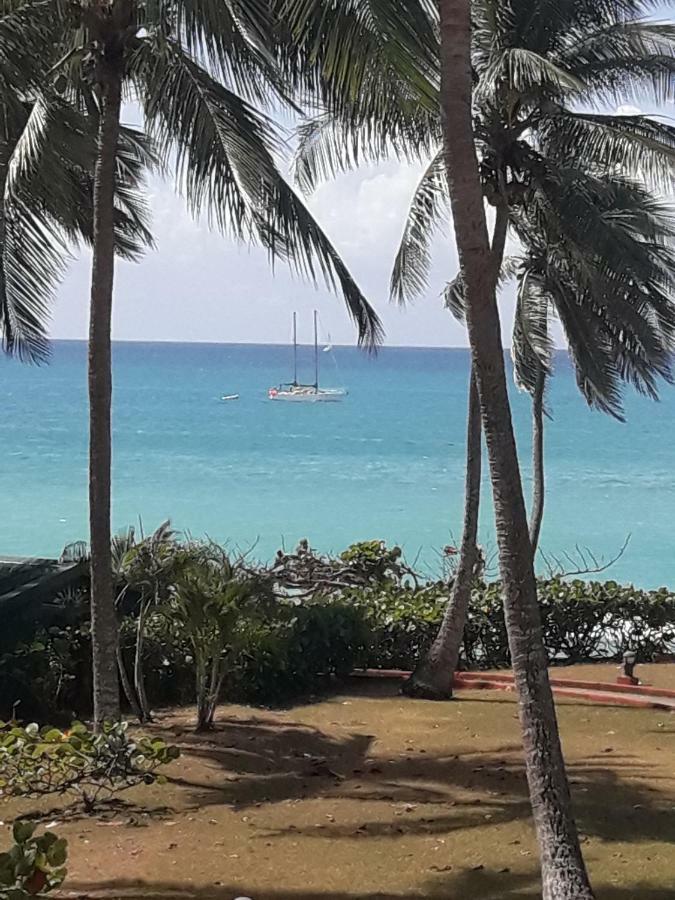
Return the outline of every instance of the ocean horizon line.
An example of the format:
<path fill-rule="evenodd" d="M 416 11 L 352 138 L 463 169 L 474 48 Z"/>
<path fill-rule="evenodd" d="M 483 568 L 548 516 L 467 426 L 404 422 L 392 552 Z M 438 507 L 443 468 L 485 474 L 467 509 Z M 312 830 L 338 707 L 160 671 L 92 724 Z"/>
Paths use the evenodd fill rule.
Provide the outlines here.
<path fill-rule="evenodd" d="M 111 340 L 113 345 L 123 344 L 128 345 L 198 346 L 211 347 L 221 346 L 236 347 L 292 347 L 292 341 L 216 341 L 163 339 L 153 340 L 123 338 Z M 390 344 L 386 343 L 379 346 L 376 350 L 408 350 L 469 351 L 470 347 L 466 345 L 450 345 Z M 356 343 L 340 343 L 333 341 L 321 341 L 322 345 L 340 349 L 362 349 L 367 354 L 367 348 L 362 348 Z M 88 338 L 63 338 L 55 337 L 50 339 L 50 344 L 88 344 Z M 298 347 L 313 347 L 312 342 L 298 342 Z M 566 348 L 555 346 L 554 353 L 567 352 Z M 511 346 L 504 346 L 504 353 L 511 353 Z"/>

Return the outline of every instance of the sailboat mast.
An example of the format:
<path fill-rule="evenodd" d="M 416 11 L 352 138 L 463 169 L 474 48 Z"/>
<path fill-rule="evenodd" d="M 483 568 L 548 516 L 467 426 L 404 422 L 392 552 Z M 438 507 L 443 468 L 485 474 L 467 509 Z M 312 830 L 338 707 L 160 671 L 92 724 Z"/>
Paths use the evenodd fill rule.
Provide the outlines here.
<path fill-rule="evenodd" d="M 315 387 L 318 391 L 319 383 L 319 367 L 318 344 L 318 337 L 317 312 L 315 309 L 314 314 L 314 332 L 315 378 Z"/>
<path fill-rule="evenodd" d="M 293 349 L 294 369 L 293 384 L 297 386 L 297 314 L 295 311 L 293 314 Z"/>

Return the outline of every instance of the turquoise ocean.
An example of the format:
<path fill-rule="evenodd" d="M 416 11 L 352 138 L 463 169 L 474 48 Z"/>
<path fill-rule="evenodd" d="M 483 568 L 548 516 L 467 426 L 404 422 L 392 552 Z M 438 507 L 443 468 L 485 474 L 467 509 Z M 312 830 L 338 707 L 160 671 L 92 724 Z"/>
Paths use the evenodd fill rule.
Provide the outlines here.
<path fill-rule="evenodd" d="M 277 404 L 266 399 L 267 388 L 291 377 L 292 349 L 286 346 L 120 343 L 114 347 L 114 528 L 141 522 L 147 532 L 169 517 L 178 529 L 209 536 L 264 558 L 306 536 L 320 551 L 339 551 L 355 540 L 379 538 L 402 545 L 407 557 L 430 573 L 439 569 L 441 547 L 459 542 L 461 531 L 468 351 L 386 347 L 374 359 L 353 347 L 320 354 L 323 386 L 348 388 L 349 396 L 340 404 Z M 587 408 L 578 393 L 567 357 L 559 352 L 549 400 L 552 418 L 547 427 L 548 498 L 541 545 L 548 555 L 575 554 L 575 547 L 589 548 L 599 558 L 611 558 L 632 535 L 622 558 L 603 577 L 633 582 L 643 587 L 675 586 L 675 388 L 664 387 L 660 404 L 628 393 L 625 425 Z M 82 342 L 55 342 L 52 363 L 41 368 L 0 360 L 0 555 L 57 555 L 65 544 L 87 536 L 87 452 L 86 345 Z M 526 489 L 529 495 L 529 400 L 513 389 L 513 405 Z M 490 554 L 494 549 L 490 505 L 482 513 L 481 541 Z M 312 347 L 299 347 L 301 379 L 312 381 Z M 221 402 L 222 394 L 239 393 L 239 401 Z"/>

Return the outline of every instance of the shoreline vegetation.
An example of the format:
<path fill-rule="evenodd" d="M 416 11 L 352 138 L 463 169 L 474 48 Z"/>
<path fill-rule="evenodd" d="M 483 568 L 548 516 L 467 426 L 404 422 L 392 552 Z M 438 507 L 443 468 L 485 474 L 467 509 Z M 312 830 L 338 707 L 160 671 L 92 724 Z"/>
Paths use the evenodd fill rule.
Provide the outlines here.
<path fill-rule="evenodd" d="M 290 702 L 326 687 L 332 678 L 343 678 L 356 668 L 413 670 L 428 653 L 438 633 L 453 582 L 454 551 L 448 547 L 445 573 L 431 581 L 405 562 L 400 549 L 376 540 L 355 544 L 336 556 L 318 554 L 303 540 L 293 552 L 279 551 L 269 564 L 254 563 L 249 554 L 234 556 L 213 541 L 198 541 L 175 533 L 167 522 L 144 539 L 129 529 L 113 541 L 116 607 L 120 639 L 118 662 L 128 713 L 146 722 L 155 708 L 192 700 L 196 676 L 201 699 L 200 728 L 212 727 L 216 705 L 223 699 L 271 705 Z M 4 686 L 0 718 L 9 718 L 16 709 L 24 719 L 67 721 L 89 709 L 89 592 L 85 544 L 73 545 L 64 557 L 72 567 L 69 584 L 50 585 L 55 572 L 34 566 L 5 569 L 0 580 L 0 608 L 8 625 L 0 641 L 0 681 Z M 587 581 L 559 574 L 537 580 L 544 643 L 552 667 L 606 660 L 620 662 L 624 651 L 634 651 L 640 664 L 675 657 L 675 591 L 644 591 L 612 581 Z M 511 665 L 499 580 L 487 581 L 479 569 L 474 574 L 460 649 L 460 669 L 501 669 Z M 31 585 L 25 601 L 21 598 L 21 584 Z M 1 600 L 19 591 L 14 601 Z"/>

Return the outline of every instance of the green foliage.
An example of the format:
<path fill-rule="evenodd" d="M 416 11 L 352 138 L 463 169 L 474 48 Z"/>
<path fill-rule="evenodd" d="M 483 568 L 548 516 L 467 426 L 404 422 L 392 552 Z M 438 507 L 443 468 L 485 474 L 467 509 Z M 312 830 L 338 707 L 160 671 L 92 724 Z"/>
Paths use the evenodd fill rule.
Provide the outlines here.
<path fill-rule="evenodd" d="M 12 834 L 14 843 L 10 850 L 0 854 L 0 900 L 27 900 L 31 897 L 42 896 L 61 885 L 67 873 L 65 866 L 67 859 L 67 841 L 50 832 L 35 837 L 36 823 L 17 820 L 13 826 Z"/>
<path fill-rule="evenodd" d="M 162 600 L 167 598 L 173 575 L 174 565 L 174 555 L 176 548 L 175 536 L 168 521 L 161 525 L 153 534 L 137 543 L 134 538 L 134 533 L 131 529 L 125 534 L 118 536 L 114 539 L 113 545 L 118 551 L 119 560 L 115 568 L 115 574 L 127 587 L 139 593 L 142 600 Z"/>
<path fill-rule="evenodd" d="M 279 553 L 269 568 L 233 558 L 214 542 L 181 542 L 161 529 L 138 545 L 128 537 L 120 542 L 116 577 L 120 597 L 120 648 L 128 670 L 132 667 L 138 646 L 139 612 L 150 603 L 143 633 L 142 661 L 146 694 L 153 707 L 198 702 L 200 728 L 211 728 L 218 699 L 273 705 L 316 693 L 359 666 L 412 669 L 429 648 L 441 623 L 449 592 L 447 579 L 426 583 L 404 562 L 400 549 L 375 540 L 354 544 L 337 556 L 319 555 L 303 540 L 292 553 Z M 665 590 L 646 592 L 614 582 L 569 581 L 559 577 L 538 582 L 545 643 L 552 661 L 560 663 L 619 657 L 626 648 L 635 649 L 643 662 L 675 653 L 675 595 Z M 91 670 L 89 624 L 76 619 L 88 613 L 86 602 L 73 607 L 74 623 L 38 631 L 32 641 L 20 643 L 0 657 L 0 681 L 3 685 L 3 715 L 10 717 L 16 700 L 23 720 L 69 721 L 88 712 Z M 469 668 L 509 666 L 510 659 L 499 583 L 477 579 L 473 584 L 462 648 L 462 666 Z"/>
<path fill-rule="evenodd" d="M 472 0 L 473 124 L 485 200 L 507 216 L 523 255 L 514 271 L 520 290 L 512 347 L 518 384 L 531 392 L 540 371 L 552 368 L 549 320 L 556 314 L 564 330 L 581 393 L 590 405 L 621 418 L 624 382 L 654 397 L 660 380 L 671 381 L 671 353 L 675 328 L 672 300 L 675 290 L 671 212 L 658 197 L 669 192 L 675 168 L 675 128 L 661 117 L 596 112 L 649 96 L 657 107 L 671 95 L 674 67 L 675 29 L 671 21 L 649 21 L 646 4 L 599 3 L 595 0 L 553 4 L 519 0 L 494 3 Z M 424 2 L 374 4 L 381 14 L 357 15 L 358 4 L 347 4 L 349 13 L 329 3 L 285 0 L 297 38 L 331 50 L 326 61 L 318 49 L 317 64 L 358 76 L 352 83 L 349 104 L 326 103 L 314 119 L 302 123 L 297 147 L 296 176 L 305 190 L 336 173 L 396 156 L 428 163 L 413 198 L 392 274 L 391 295 L 404 303 L 428 291 L 435 235 L 449 224 L 448 194 L 441 139 L 438 5 Z M 415 45 L 390 39 L 402 6 L 418 40 Z M 454 312 L 463 312 L 462 282 L 456 277 L 448 286 L 445 299 Z M 410 54 L 424 63 L 424 79 L 413 78 L 405 64 Z M 355 59 L 355 47 L 367 47 L 362 63 Z"/>
<path fill-rule="evenodd" d="M 22 718 L 52 719 L 56 716 L 68 721 L 76 713 L 81 715 L 89 709 L 91 689 L 91 648 L 89 622 L 66 624 L 37 629 L 32 638 L 20 641 L 0 655 L 0 683 L 3 687 L 0 703 L 0 716 L 11 717 L 15 708 Z"/>
<path fill-rule="evenodd" d="M 368 667 L 383 668 L 412 668 L 411 660 L 417 660 L 431 645 L 438 631 L 449 594 L 447 587 L 440 584 L 417 589 L 410 587 L 389 586 L 382 589 L 375 588 L 362 592 L 354 592 L 349 598 L 362 613 L 369 629 L 370 639 L 366 660 Z"/>
<path fill-rule="evenodd" d="M 630 585 L 621 585 L 614 581 L 601 582 L 569 581 L 555 578 L 549 581 L 540 583 L 540 603 L 545 626 L 546 642 L 552 657 L 574 662 L 596 658 L 619 657 L 628 649 L 637 651 L 639 660 L 647 661 L 675 653 L 675 595 L 664 588 L 648 592 L 639 590 Z"/>
<path fill-rule="evenodd" d="M 280 703 L 318 690 L 326 685 L 331 677 L 344 677 L 365 660 L 370 637 L 366 618 L 359 607 L 347 601 L 325 599 L 305 605 L 279 604 L 273 619 L 263 623 L 254 623 L 247 629 L 227 692 L 228 697 L 242 701 L 270 704 Z"/>
<path fill-rule="evenodd" d="M 339 559 L 347 565 L 352 575 L 360 574 L 363 580 L 380 584 L 386 581 L 400 581 L 408 570 L 402 563 L 402 551 L 398 546 L 388 548 L 385 542 L 376 540 L 359 542 L 351 545 L 339 555 Z"/>
<path fill-rule="evenodd" d="M 176 552 L 174 563 L 174 580 L 164 614 L 182 642 L 191 648 L 196 682 L 198 729 L 212 728 L 216 707 L 229 662 L 240 651 L 242 637 L 246 632 L 246 622 L 264 615 L 266 602 L 271 599 L 270 586 L 266 578 L 247 573 L 240 564 L 233 564 L 224 550 L 215 544 L 190 543 Z"/>
<path fill-rule="evenodd" d="M 24 727 L 15 722 L 0 724 L 0 794 L 7 796 L 40 796 L 52 794 L 73 794 L 81 800 L 86 811 L 91 812 L 100 800 L 110 798 L 120 791 L 142 783 L 150 784 L 158 780 L 157 769 L 178 757 L 178 748 L 167 745 L 162 739 L 143 737 L 136 739 L 129 735 L 126 722 L 106 723 L 100 734 L 93 733 L 82 723 L 76 722 L 67 730 L 30 723 Z"/>
<path fill-rule="evenodd" d="M 627 648 L 637 651 L 639 660 L 648 661 L 675 653 L 675 595 L 664 589 L 648 592 L 610 582 L 565 581 L 560 577 L 538 583 L 544 642 L 552 662 L 573 663 L 598 659 L 619 658 Z M 431 645 L 441 623 L 448 595 L 447 587 L 439 583 L 419 590 L 397 588 L 356 594 L 353 601 L 364 609 L 372 636 L 368 656 L 368 665 L 374 667 L 412 669 Z M 499 582 L 478 581 L 473 585 L 462 647 L 462 664 L 469 668 L 499 668 L 511 664 Z"/>

